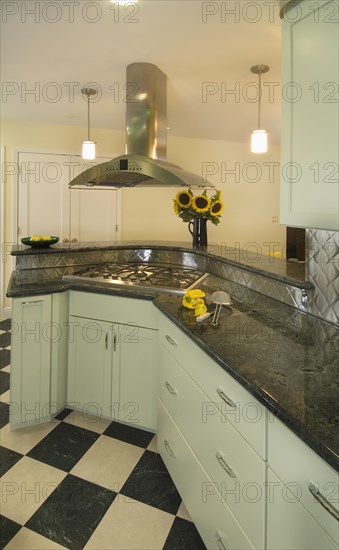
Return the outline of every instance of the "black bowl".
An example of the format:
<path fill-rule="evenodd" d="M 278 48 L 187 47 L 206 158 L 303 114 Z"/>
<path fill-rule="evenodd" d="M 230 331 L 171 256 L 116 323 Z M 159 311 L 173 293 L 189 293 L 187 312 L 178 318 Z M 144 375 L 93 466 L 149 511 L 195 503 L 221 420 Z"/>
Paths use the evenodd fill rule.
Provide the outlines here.
<path fill-rule="evenodd" d="M 51 245 L 55 244 L 59 241 L 59 237 L 54 236 L 50 236 L 50 240 L 40 241 L 31 241 L 31 237 L 25 237 L 21 239 L 21 242 L 25 245 L 30 246 L 33 248 L 47 248 Z"/>

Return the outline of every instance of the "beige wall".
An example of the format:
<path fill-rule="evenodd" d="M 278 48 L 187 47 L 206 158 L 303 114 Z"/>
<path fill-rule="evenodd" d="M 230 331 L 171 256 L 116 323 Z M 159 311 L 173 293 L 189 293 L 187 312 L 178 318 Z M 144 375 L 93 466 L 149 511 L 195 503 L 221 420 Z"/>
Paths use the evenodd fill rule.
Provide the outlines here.
<path fill-rule="evenodd" d="M 264 253 L 268 252 L 268 242 L 279 243 L 277 249 L 283 250 L 285 242 L 285 228 L 277 223 L 272 223 L 272 218 L 279 217 L 279 168 L 275 166 L 279 161 L 279 147 L 271 147 L 269 153 L 264 155 L 252 155 L 249 151 L 247 143 L 241 143 L 173 137 L 169 136 L 167 160 L 197 174 L 206 174 L 206 170 L 216 172 L 208 177 L 209 181 L 222 191 L 226 207 L 219 227 L 208 224 L 208 242 L 230 246 L 255 247 Z M 138 240 L 143 239 L 185 241 L 191 241 L 187 225 L 174 215 L 172 204 L 172 200 L 178 190 L 174 188 L 137 188 L 122 190 L 122 240 Z M 13 162 L 13 149 L 32 149 L 60 153 L 80 154 L 81 142 L 86 134 L 86 128 L 73 126 L 42 124 L 26 121 L 2 120 L 1 125 L 1 143 L 5 148 L 5 163 Z M 92 135 L 97 144 L 97 156 L 116 156 L 125 152 L 125 133 L 106 129 L 92 128 Z M 13 192 L 14 178 L 9 176 L 5 182 L 5 243 L 11 243 L 13 238 L 12 232 Z M 6 287 L 11 270 L 9 259 L 2 246 L 2 261 L 4 265 Z M 4 307 L 9 306 L 9 301 L 5 300 Z M 224 171 L 236 170 L 233 174 Z"/>

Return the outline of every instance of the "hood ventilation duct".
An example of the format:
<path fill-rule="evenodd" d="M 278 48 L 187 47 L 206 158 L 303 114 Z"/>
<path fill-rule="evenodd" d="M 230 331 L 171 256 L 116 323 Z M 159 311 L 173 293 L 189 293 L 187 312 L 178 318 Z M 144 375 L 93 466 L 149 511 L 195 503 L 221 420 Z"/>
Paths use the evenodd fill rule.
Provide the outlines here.
<path fill-rule="evenodd" d="M 167 131 L 167 77 L 157 66 L 147 63 L 135 63 L 127 66 L 126 77 L 127 89 L 126 106 L 126 147 L 127 153 L 104 163 L 92 167 L 84 171 L 68 184 L 70 188 L 82 188 L 102 189 L 140 186 L 177 187 L 193 187 L 214 188 L 214 186 L 202 179 L 202 177 L 186 171 L 177 166 L 166 161 Z"/>

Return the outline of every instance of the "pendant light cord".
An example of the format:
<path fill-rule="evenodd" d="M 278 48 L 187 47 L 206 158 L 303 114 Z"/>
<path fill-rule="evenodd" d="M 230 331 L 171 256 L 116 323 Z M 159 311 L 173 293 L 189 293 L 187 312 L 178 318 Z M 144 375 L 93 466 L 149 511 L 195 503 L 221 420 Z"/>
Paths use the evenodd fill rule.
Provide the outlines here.
<path fill-rule="evenodd" d="M 261 129 L 261 98 L 262 94 L 261 83 L 261 72 L 259 72 L 259 95 L 258 112 L 258 129 Z"/>
<path fill-rule="evenodd" d="M 90 141 L 90 96 L 88 92 L 87 96 L 88 102 L 88 141 Z"/>

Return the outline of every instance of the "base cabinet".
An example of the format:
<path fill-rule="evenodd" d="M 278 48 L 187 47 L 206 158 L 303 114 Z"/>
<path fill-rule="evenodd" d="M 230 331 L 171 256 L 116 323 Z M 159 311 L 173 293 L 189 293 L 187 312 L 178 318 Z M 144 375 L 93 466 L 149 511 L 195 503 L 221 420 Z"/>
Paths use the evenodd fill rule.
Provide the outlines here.
<path fill-rule="evenodd" d="M 73 292 L 70 299 L 70 328 L 68 366 L 68 402 L 69 406 L 95 416 L 101 416 L 153 431 L 157 429 L 157 411 L 156 402 L 157 380 L 157 329 L 149 327 L 152 323 L 151 313 L 154 304 L 133 299 L 99 295 L 93 300 L 93 294 Z M 147 323 L 148 327 L 140 326 L 143 321 Z M 125 319 L 124 323 L 118 322 Z"/>
<path fill-rule="evenodd" d="M 67 329 L 64 321 L 68 315 L 68 298 L 66 294 L 58 295 L 44 295 L 13 299 L 12 312 L 11 369 L 11 399 L 9 420 L 12 428 L 16 428 L 48 421 L 66 404 L 67 341 Z"/>

